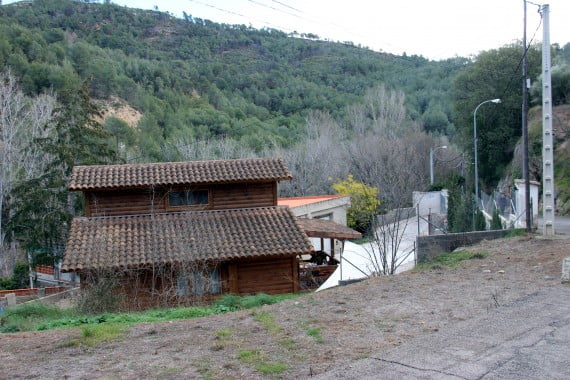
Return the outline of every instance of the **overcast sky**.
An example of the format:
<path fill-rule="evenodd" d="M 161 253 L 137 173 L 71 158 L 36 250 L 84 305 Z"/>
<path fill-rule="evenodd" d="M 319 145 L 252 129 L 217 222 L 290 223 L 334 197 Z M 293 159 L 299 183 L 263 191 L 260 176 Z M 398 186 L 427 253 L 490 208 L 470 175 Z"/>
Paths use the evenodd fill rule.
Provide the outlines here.
<path fill-rule="evenodd" d="M 523 27 L 523 0 L 349 0 L 345 1 L 335 0 L 113 0 L 114 3 L 131 7 L 152 9 L 156 6 L 160 11 L 168 11 L 176 16 L 181 16 L 183 11 L 195 17 L 225 23 L 250 25 L 256 28 L 270 27 L 288 32 L 310 33 L 336 41 L 350 41 L 376 50 L 397 54 L 420 55 L 432 59 L 477 55 L 480 51 L 492 49 L 522 39 Z M 570 0 L 550 0 L 551 43 L 558 43 L 562 46 L 570 41 Z M 542 27 L 537 5 L 528 2 L 527 39 L 531 40 L 536 31 L 535 41 L 542 41 Z"/>

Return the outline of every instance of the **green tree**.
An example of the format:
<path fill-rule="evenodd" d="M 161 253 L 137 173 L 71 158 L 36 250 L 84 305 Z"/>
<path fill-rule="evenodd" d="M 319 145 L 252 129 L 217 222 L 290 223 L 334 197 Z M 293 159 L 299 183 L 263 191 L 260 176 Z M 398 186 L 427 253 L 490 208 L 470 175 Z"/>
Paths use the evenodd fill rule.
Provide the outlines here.
<path fill-rule="evenodd" d="M 89 98 L 88 82 L 84 82 L 81 89 L 60 94 L 63 103 L 54 110 L 54 119 L 48 135 L 30 143 L 39 145 L 48 163 L 46 172 L 19 184 L 14 191 L 16 213 L 9 224 L 25 248 L 50 256 L 59 256 L 63 251 L 72 216 L 81 208 L 80 201 L 67 191 L 70 175 L 74 165 L 104 164 L 116 160 L 116 153 L 109 141 L 109 136 L 95 119 L 100 115 L 99 111 Z"/>
<path fill-rule="evenodd" d="M 521 45 L 514 44 L 480 53 L 472 63 L 454 79 L 453 94 L 455 113 L 455 125 L 460 133 L 460 142 L 468 152 L 472 152 L 473 140 L 473 110 L 482 102 L 490 99 L 501 98 L 501 104 L 488 104 L 479 109 L 477 113 L 477 130 L 478 140 L 479 176 L 484 186 L 494 186 L 503 173 L 504 169 L 511 160 L 516 142 L 521 134 L 521 85 L 520 81 Z M 537 47 L 533 46 L 528 49 L 527 55 L 529 66 L 529 78 L 536 78 L 540 71 L 541 54 Z"/>
<path fill-rule="evenodd" d="M 374 217 L 379 212 L 380 202 L 378 199 L 378 189 L 355 180 L 351 174 L 347 179 L 338 182 L 332 185 L 333 189 L 339 193 L 349 195 L 351 199 L 351 205 L 347 211 L 347 222 L 348 226 L 362 232 L 366 232 L 371 224 Z"/>

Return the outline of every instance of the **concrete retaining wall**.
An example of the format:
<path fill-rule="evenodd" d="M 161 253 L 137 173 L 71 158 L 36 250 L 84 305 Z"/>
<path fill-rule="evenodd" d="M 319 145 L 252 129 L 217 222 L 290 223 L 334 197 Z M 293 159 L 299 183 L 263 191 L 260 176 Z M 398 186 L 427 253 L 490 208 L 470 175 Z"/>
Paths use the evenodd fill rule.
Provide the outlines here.
<path fill-rule="evenodd" d="M 491 231 L 482 231 L 459 233 L 452 233 L 444 235 L 422 236 L 417 237 L 416 244 L 418 263 L 433 258 L 442 253 L 450 252 L 459 247 L 474 244 L 484 240 L 490 240 L 503 237 L 512 230 L 493 230 Z"/>

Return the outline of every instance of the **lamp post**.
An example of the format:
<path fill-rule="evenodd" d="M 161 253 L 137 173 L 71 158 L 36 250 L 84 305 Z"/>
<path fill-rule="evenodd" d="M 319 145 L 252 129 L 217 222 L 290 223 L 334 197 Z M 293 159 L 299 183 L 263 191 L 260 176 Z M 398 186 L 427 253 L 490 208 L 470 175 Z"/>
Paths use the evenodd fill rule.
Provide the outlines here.
<path fill-rule="evenodd" d="M 436 152 L 441 149 L 445 149 L 448 147 L 445 145 L 441 146 L 440 146 L 434 149 L 430 147 L 430 185 L 433 185 L 434 183 L 434 158 L 435 152 Z"/>
<path fill-rule="evenodd" d="M 500 103 L 502 99 L 492 99 L 484 101 L 477 105 L 473 113 L 474 133 L 474 176 L 475 184 L 474 182 L 475 188 L 475 201 L 477 206 L 478 198 L 478 161 L 477 140 L 477 136 L 476 117 L 477 111 L 483 104 L 488 103 Z"/>

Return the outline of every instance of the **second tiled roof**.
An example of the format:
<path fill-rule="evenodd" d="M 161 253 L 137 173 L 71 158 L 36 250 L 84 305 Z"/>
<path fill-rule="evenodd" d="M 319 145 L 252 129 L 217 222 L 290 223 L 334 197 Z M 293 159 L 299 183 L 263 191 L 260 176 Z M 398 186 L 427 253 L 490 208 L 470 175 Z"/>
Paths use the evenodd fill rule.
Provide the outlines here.
<path fill-rule="evenodd" d="M 108 268 L 133 268 L 158 264 L 168 264 L 199 260 L 221 261 L 234 259 L 311 253 L 313 249 L 309 240 L 288 208 L 281 207 L 258 208 L 210 211 L 200 211 L 177 213 L 129 216 L 85 218 L 81 217 L 73 220 L 63 262 L 63 271 L 93 270 Z"/>

